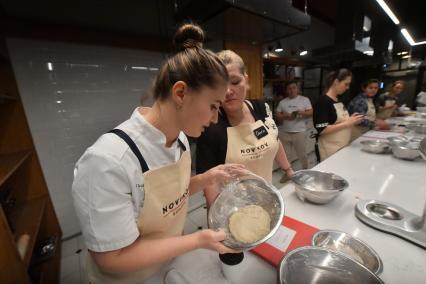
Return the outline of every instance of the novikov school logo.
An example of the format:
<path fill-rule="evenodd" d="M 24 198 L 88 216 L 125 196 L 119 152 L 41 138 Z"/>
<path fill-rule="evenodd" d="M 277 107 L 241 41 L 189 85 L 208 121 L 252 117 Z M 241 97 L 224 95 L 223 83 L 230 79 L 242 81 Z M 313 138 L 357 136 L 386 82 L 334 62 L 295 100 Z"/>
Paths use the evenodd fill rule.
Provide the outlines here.
<path fill-rule="evenodd" d="M 173 201 L 167 204 L 163 205 L 163 217 L 165 217 L 169 215 L 169 214 L 173 214 L 173 216 L 177 214 L 185 203 L 186 203 L 189 193 L 189 189 L 187 189 L 181 196 L 177 198 Z"/>

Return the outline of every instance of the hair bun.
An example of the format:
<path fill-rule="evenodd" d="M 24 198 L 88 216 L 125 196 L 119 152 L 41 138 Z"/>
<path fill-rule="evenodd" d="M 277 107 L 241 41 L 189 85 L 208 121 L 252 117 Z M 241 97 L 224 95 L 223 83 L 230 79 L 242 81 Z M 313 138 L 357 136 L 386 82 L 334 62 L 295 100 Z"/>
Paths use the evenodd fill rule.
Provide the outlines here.
<path fill-rule="evenodd" d="M 173 43 L 177 51 L 182 51 L 189 48 L 202 48 L 204 40 L 204 32 L 200 26 L 193 24 L 184 24 L 179 27 L 174 36 Z"/>

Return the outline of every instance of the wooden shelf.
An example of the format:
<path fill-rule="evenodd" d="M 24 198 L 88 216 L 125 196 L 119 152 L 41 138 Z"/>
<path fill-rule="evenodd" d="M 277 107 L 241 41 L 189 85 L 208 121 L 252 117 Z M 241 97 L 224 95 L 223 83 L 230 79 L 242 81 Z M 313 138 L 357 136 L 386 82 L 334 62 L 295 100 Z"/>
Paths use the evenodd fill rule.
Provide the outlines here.
<path fill-rule="evenodd" d="M 27 269 L 29 265 L 38 233 L 43 216 L 46 205 L 46 197 L 40 197 L 28 201 L 23 205 L 15 209 L 11 216 L 16 228 L 14 233 L 15 241 L 24 234 L 28 234 L 30 237 L 29 243 L 23 260 L 25 269 Z"/>
<path fill-rule="evenodd" d="M 0 93 L 0 104 L 3 101 L 16 101 L 17 99 L 17 98 L 7 95 L 3 93 Z"/>
<path fill-rule="evenodd" d="M 0 186 L 8 179 L 31 154 L 31 151 L 21 151 L 23 152 L 19 152 L 10 154 L 1 154 L 0 157 Z"/>

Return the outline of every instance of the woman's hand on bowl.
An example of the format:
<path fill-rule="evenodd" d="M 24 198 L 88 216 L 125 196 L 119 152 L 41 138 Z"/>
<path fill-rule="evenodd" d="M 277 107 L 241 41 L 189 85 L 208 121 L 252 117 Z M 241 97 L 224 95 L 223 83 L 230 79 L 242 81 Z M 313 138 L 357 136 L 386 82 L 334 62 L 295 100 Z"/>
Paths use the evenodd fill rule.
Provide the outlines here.
<path fill-rule="evenodd" d="M 205 229 L 207 230 L 202 230 L 195 233 L 197 235 L 198 247 L 211 250 L 216 251 L 221 254 L 228 253 L 237 253 L 241 252 L 240 250 L 236 250 L 226 247 L 222 242 L 226 237 L 226 236 L 225 232 L 221 229 L 217 231 L 209 229 Z"/>

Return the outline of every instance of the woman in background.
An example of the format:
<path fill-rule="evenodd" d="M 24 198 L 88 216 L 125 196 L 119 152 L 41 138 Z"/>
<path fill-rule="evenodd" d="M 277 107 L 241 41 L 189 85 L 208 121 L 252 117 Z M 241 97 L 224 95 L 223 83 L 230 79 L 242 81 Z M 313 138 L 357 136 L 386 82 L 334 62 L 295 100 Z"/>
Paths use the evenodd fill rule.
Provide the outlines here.
<path fill-rule="evenodd" d="M 378 110 L 377 117 L 382 119 L 386 119 L 392 116 L 403 115 L 402 113 L 397 112 L 397 109 L 400 104 L 398 100 L 400 95 L 403 91 L 405 86 L 404 82 L 400 80 L 396 80 L 391 86 L 388 92 L 383 93 L 378 97 L 376 106 Z"/>
<path fill-rule="evenodd" d="M 246 100 L 249 84 L 245 65 L 241 57 L 231 50 L 225 50 L 218 53 L 219 58 L 224 62 L 229 76 L 230 82 L 225 99 L 220 110 L 218 123 L 209 127 L 200 137 L 197 142 L 196 163 L 197 173 L 203 173 L 211 168 L 224 163 L 233 163 L 242 164 L 249 170 L 271 182 L 272 178 L 273 162 L 276 161 L 282 170 L 289 176 L 293 176 L 293 171 L 288 161 L 283 147 L 278 138 L 278 130 L 268 105 L 257 100 Z M 206 187 L 204 192 L 209 205 L 214 201 L 219 192 L 214 186 Z"/>
<path fill-rule="evenodd" d="M 349 114 L 351 115 L 356 113 L 364 115 L 364 119 L 362 120 L 360 124 L 354 126 L 352 130 L 352 140 L 357 138 L 369 130 L 376 128 L 382 130 L 389 130 L 390 126 L 384 120 L 376 118 L 376 111 L 373 99 L 377 93 L 379 89 L 379 80 L 375 79 L 370 79 L 362 84 L 362 92 L 354 98 L 351 101 L 348 107 Z"/>
<path fill-rule="evenodd" d="M 349 144 L 351 137 L 351 132 L 352 126 L 360 123 L 363 119 L 363 115 L 354 113 L 351 117 L 342 102 L 339 102 L 338 97 L 349 89 L 352 78 L 352 72 L 347 69 L 340 69 L 330 73 L 327 78 L 325 94 L 320 97 L 317 103 L 314 107 L 314 116 L 313 114 L 314 125 L 318 132 L 318 148 L 321 162 L 342 148 Z"/>

